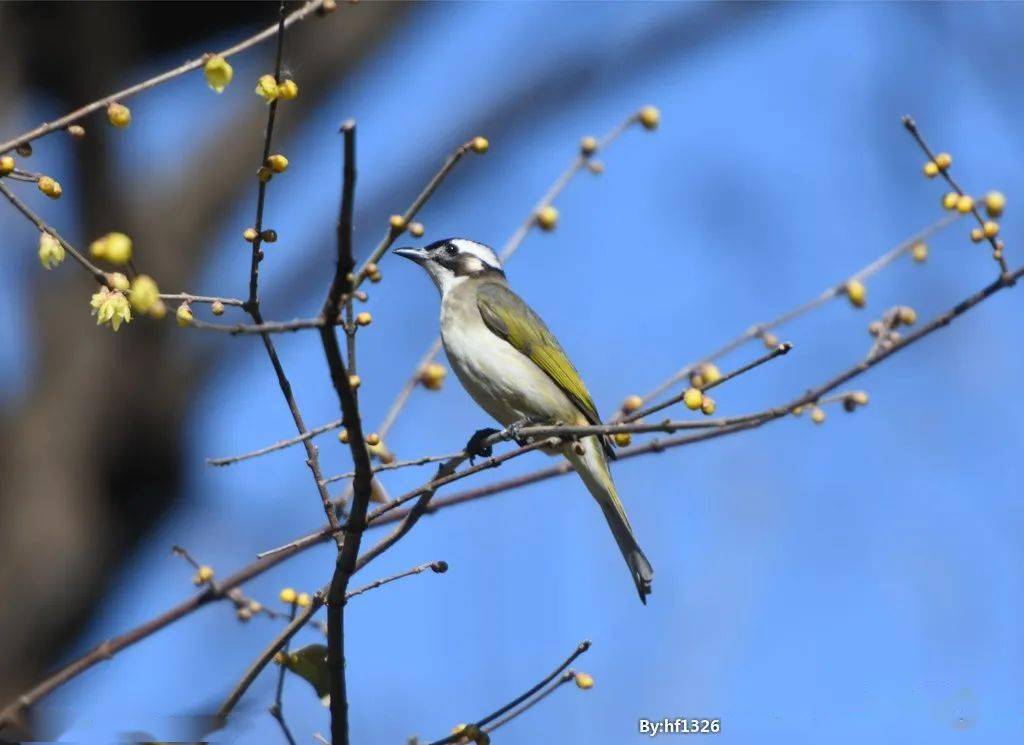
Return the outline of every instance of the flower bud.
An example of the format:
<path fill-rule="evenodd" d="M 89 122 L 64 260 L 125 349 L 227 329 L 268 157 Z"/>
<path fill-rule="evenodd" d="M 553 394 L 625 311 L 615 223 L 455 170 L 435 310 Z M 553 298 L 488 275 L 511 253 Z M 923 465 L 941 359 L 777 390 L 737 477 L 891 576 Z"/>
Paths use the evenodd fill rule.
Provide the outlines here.
<path fill-rule="evenodd" d="M 277 99 L 280 94 L 280 90 L 276 81 L 272 75 L 266 74 L 259 78 L 254 92 L 268 103 Z"/>
<path fill-rule="evenodd" d="M 220 95 L 231 81 L 233 77 L 233 68 L 224 58 L 218 55 L 214 55 L 209 58 L 204 67 L 204 72 L 208 86 Z"/>
<path fill-rule="evenodd" d="M 283 100 L 293 100 L 299 96 L 299 89 L 296 83 L 292 79 L 287 79 L 278 85 L 278 95 Z"/>
<path fill-rule="evenodd" d="M 650 131 L 656 130 L 660 123 L 660 112 L 658 108 L 648 105 L 641 109 L 638 115 L 638 119 L 644 128 Z"/>
<path fill-rule="evenodd" d="M 64 247 L 54 236 L 47 232 L 40 232 L 38 255 L 43 268 L 49 270 L 63 262 L 66 255 Z"/>
<path fill-rule="evenodd" d="M 557 209 L 551 205 L 547 205 L 538 212 L 536 217 L 537 223 L 543 230 L 548 231 L 554 230 L 557 224 L 559 213 Z"/>
<path fill-rule="evenodd" d="M 131 114 L 130 109 L 122 104 L 116 102 L 109 104 L 107 111 L 107 116 L 110 123 L 114 126 L 120 128 L 127 128 L 131 122 Z"/>
<path fill-rule="evenodd" d="M 486 153 L 489 148 L 489 141 L 485 138 L 481 136 L 476 136 L 471 143 L 471 147 L 474 152 L 478 154 Z"/>

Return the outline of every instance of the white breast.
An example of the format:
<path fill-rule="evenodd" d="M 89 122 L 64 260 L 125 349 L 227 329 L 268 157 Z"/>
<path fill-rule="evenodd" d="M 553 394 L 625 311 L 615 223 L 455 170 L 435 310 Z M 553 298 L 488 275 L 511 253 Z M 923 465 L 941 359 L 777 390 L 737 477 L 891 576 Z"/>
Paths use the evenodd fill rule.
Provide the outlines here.
<path fill-rule="evenodd" d="M 452 369 L 468 393 L 485 410 L 504 426 L 525 418 L 546 421 L 575 422 L 579 415 L 574 405 L 556 384 L 528 358 L 488 329 L 481 318 L 475 300 L 475 291 L 469 282 L 445 292 L 441 307 L 442 340 Z"/>

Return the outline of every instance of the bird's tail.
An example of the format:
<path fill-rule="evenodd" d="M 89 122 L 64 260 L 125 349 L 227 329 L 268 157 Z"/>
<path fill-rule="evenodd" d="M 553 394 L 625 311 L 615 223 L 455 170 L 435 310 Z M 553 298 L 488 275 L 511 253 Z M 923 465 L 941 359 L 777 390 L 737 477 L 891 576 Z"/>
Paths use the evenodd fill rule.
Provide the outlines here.
<path fill-rule="evenodd" d="M 650 593 L 653 576 L 653 569 L 638 544 L 619 498 L 598 439 L 592 436 L 565 446 L 563 452 L 600 506 L 621 552 L 629 568 L 641 600 L 646 605 L 646 595 Z M 576 451 L 577 445 L 583 448 L 583 454 Z"/>

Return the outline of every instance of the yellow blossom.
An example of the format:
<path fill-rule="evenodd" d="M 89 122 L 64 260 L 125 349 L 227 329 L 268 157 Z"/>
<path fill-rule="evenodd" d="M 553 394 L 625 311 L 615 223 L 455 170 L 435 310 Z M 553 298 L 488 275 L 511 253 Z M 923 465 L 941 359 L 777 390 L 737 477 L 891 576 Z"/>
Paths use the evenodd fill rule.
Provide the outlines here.
<path fill-rule="evenodd" d="M 254 92 L 269 103 L 277 99 L 280 94 L 279 88 L 275 78 L 271 75 L 267 74 L 260 77 Z"/>
<path fill-rule="evenodd" d="M 292 100 L 298 97 L 299 91 L 297 84 L 292 79 L 287 79 L 278 85 L 278 95 L 283 100 Z"/>
<path fill-rule="evenodd" d="M 660 120 L 660 112 L 658 108 L 653 106 L 646 106 L 638 113 L 638 118 L 643 127 L 648 130 L 654 130 L 659 126 Z"/>
<path fill-rule="evenodd" d="M 594 684 L 594 678 L 590 674 L 579 672 L 574 674 L 574 681 L 578 688 L 585 690 L 592 688 Z"/>
<path fill-rule="evenodd" d="M 43 267 L 48 270 L 58 265 L 64 261 L 66 255 L 63 245 L 53 236 L 49 232 L 40 232 L 38 256 Z"/>
<path fill-rule="evenodd" d="M 443 365 L 436 363 L 431 363 L 424 366 L 420 372 L 419 378 L 421 383 L 429 390 L 441 390 L 447 371 Z"/>
<path fill-rule="evenodd" d="M 627 432 L 618 432 L 613 435 L 613 440 L 618 447 L 628 447 L 631 443 L 631 433 Z"/>
<path fill-rule="evenodd" d="M 149 276 L 144 274 L 140 274 L 132 281 L 131 286 L 130 299 L 133 309 L 139 313 L 149 313 L 159 301 L 159 289 L 156 282 Z"/>
<path fill-rule="evenodd" d="M 194 321 L 194 317 L 189 305 L 187 302 L 183 302 L 178 307 L 176 311 L 176 320 L 178 325 L 183 328 L 191 325 Z"/>
<path fill-rule="evenodd" d="M 985 205 L 988 215 L 993 218 L 1001 216 L 1005 208 L 1006 202 L 1006 198 L 1001 192 L 995 191 L 990 191 L 985 198 Z M 3 168 L 0 168 L 1 173 Z"/>
<path fill-rule="evenodd" d="M 16 163 L 14 157 L 7 155 L 0 157 L 0 176 L 5 176 L 11 173 L 15 169 Z"/>
<path fill-rule="evenodd" d="M 912 255 L 915 261 L 920 262 L 924 262 L 928 256 L 928 247 L 926 243 L 919 241 L 912 246 Z"/>
<path fill-rule="evenodd" d="M 37 187 L 42 193 L 51 198 L 56 199 L 60 197 L 62 193 L 62 187 L 56 180 L 48 176 L 42 176 L 37 183 Z"/>
<path fill-rule="evenodd" d="M 204 67 L 204 73 L 209 87 L 219 94 L 223 91 L 232 80 L 233 76 L 233 68 L 224 58 L 218 55 L 214 55 L 209 58 Z"/>
<path fill-rule="evenodd" d="M 536 217 L 538 225 L 544 230 L 549 231 L 554 230 L 557 224 L 559 213 L 557 209 L 551 205 L 547 205 L 538 212 Z"/>
<path fill-rule="evenodd" d="M 211 311 L 214 316 L 221 316 L 225 311 L 225 307 L 222 301 L 216 300 L 211 305 Z"/>
<path fill-rule="evenodd" d="M 130 289 L 130 282 L 125 274 L 118 272 L 114 272 L 106 274 L 107 281 L 111 289 L 124 292 Z"/>
<path fill-rule="evenodd" d="M 683 401 L 687 408 L 694 411 L 701 408 L 703 401 L 703 395 L 697 388 L 688 388 L 684 394 Z"/>
<path fill-rule="evenodd" d="M 131 311 L 129 303 L 123 294 L 118 291 L 112 291 L 104 286 L 92 296 L 91 302 L 92 312 L 97 318 L 97 325 L 109 325 L 115 333 L 119 329 L 122 322 L 127 323 L 131 321 Z"/>
<path fill-rule="evenodd" d="M 958 198 L 956 206 L 957 211 L 962 214 L 966 214 L 972 211 L 974 205 L 974 201 L 972 197 L 968 195 L 963 195 Z"/>
<path fill-rule="evenodd" d="M 845 285 L 846 293 L 852 305 L 858 308 L 864 307 L 866 303 L 866 288 L 863 283 L 857 280 L 852 280 Z"/>
<path fill-rule="evenodd" d="M 293 588 L 287 587 L 282 589 L 279 596 L 281 601 L 287 604 L 295 603 L 297 599 L 297 593 Z"/>
<path fill-rule="evenodd" d="M 105 244 L 104 253 L 103 258 L 113 263 L 121 265 L 126 264 L 131 260 L 132 256 L 133 244 L 131 238 L 124 233 L 116 232 L 111 232 L 102 238 Z"/>
<path fill-rule="evenodd" d="M 489 148 L 489 141 L 485 138 L 481 136 L 476 136 L 471 143 L 471 147 L 474 152 L 478 154 L 486 153 Z"/>
<path fill-rule="evenodd" d="M 119 103 L 110 103 L 107 109 L 107 116 L 110 123 L 116 127 L 121 128 L 127 128 L 131 122 L 131 113 L 128 107 Z"/>
<path fill-rule="evenodd" d="M 272 154 L 267 159 L 267 166 L 275 173 L 283 173 L 287 168 L 289 164 L 288 158 L 281 154 Z"/>
<path fill-rule="evenodd" d="M 312 602 L 312 597 L 307 593 L 303 592 L 298 594 L 295 601 L 298 606 L 303 607 L 307 607 L 311 606 Z"/>

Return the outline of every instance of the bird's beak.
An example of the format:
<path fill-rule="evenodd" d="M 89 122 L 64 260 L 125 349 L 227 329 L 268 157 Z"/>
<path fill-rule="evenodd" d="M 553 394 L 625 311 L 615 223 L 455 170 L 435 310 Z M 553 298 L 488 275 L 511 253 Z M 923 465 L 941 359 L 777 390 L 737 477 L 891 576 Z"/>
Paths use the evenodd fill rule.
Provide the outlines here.
<path fill-rule="evenodd" d="M 427 260 L 427 253 L 424 249 L 408 248 L 398 248 L 393 251 L 395 254 L 411 260 L 416 263 L 421 264 Z"/>

